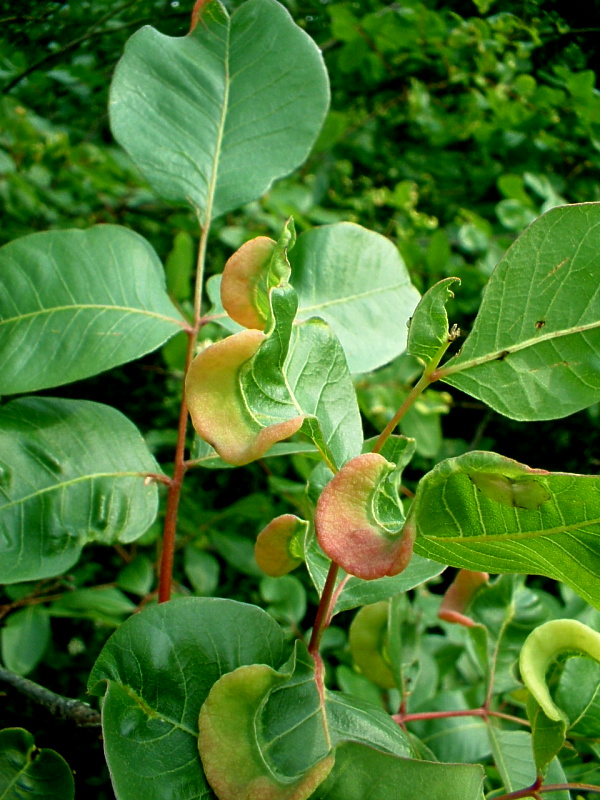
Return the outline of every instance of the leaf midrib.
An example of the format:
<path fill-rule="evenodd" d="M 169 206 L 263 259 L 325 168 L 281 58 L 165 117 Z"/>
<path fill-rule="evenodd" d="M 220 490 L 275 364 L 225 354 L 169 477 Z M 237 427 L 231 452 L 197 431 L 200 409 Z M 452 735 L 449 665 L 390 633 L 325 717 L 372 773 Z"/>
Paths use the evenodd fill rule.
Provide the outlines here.
<path fill-rule="evenodd" d="M 172 719 L 168 716 L 154 709 L 128 685 L 115 680 L 116 685 L 118 685 L 125 694 L 136 702 L 140 708 L 149 718 L 153 718 L 170 724 L 174 727 L 188 734 L 197 739 L 199 734 L 197 730 L 195 731 L 179 722 Z"/>
<path fill-rule="evenodd" d="M 28 495 L 0 506 L 0 513 L 14 507 L 25 503 L 40 496 L 51 492 L 60 490 L 73 485 L 102 478 L 118 478 L 133 477 L 146 478 L 148 473 L 137 471 L 121 471 L 119 472 L 101 472 L 81 476 L 46 487 Z"/>
<path fill-rule="evenodd" d="M 6 318 L 0 320 L 0 326 L 17 323 L 30 318 L 34 318 L 61 312 L 70 312 L 79 311 L 85 309 L 91 309 L 103 311 L 117 311 L 146 316 L 161 319 L 175 324 L 179 327 L 186 328 L 185 321 L 159 313 L 137 308 L 124 306 L 101 304 L 85 304 L 83 303 L 64 306 L 58 306 L 46 308 L 31 312 L 27 312 L 18 316 Z"/>
<path fill-rule="evenodd" d="M 563 329 L 538 336 L 534 339 L 528 339 L 522 342 L 508 345 L 502 349 L 465 361 L 458 361 L 450 360 L 447 365 L 443 365 L 436 373 L 438 379 L 444 379 L 448 376 L 457 373 L 494 361 L 526 349 L 551 340 L 592 330 L 600 327 L 600 319 L 598 321 L 584 325 L 575 326 L 567 329 Z"/>
<path fill-rule="evenodd" d="M 561 534 L 587 527 L 595 525 L 600 525 L 600 517 L 580 522 L 561 526 L 533 531 L 513 533 L 511 534 L 489 534 L 466 536 L 429 536 L 420 531 L 420 533 L 427 541 L 443 543 L 458 543 L 465 544 L 470 543 L 509 542 Z"/>

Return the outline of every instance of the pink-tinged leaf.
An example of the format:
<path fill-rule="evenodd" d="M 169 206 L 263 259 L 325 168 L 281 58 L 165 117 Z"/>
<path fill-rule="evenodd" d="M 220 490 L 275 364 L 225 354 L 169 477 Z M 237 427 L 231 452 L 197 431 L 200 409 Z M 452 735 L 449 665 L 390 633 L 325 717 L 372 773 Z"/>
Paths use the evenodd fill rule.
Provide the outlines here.
<path fill-rule="evenodd" d="M 231 319 L 244 327 L 261 330 L 265 329 L 267 321 L 266 309 L 261 308 L 258 299 L 258 293 L 260 280 L 274 253 L 277 243 L 268 237 L 261 236 L 245 243 L 228 259 L 223 272 L 221 286 L 221 300 L 224 308 Z"/>
<path fill-rule="evenodd" d="M 328 556 L 350 574 L 366 580 L 396 575 L 403 571 L 410 561 L 414 540 L 414 526 L 405 525 L 402 535 L 401 508 L 398 498 L 390 495 L 391 486 L 385 480 L 397 468 L 377 453 L 366 453 L 349 460 L 325 488 L 317 504 L 315 518 L 316 533 L 320 546 Z M 385 506 L 393 506 L 397 516 L 396 525 L 391 524 L 386 518 Z"/>
<path fill-rule="evenodd" d="M 299 430 L 305 417 L 301 415 L 263 428 L 252 416 L 245 403 L 240 389 L 239 370 L 254 355 L 266 337 L 261 331 L 245 330 L 211 346 L 196 356 L 190 367 L 186 381 L 186 398 L 194 427 L 203 440 L 211 444 L 222 459 L 235 466 L 241 466 L 259 458 L 275 443 L 284 440 Z"/>
<path fill-rule="evenodd" d="M 489 573 L 460 569 L 444 596 L 438 614 L 439 618 L 448 622 L 460 624 L 471 628 L 477 624 L 464 613 L 478 589 L 488 581 Z"/>
<path fill-rule="evenodd" d="M 264 528 L 258 536 L 255 547 L 255 558 L 260 569 L 271 577 L 278 577 L 288 574 L 303 562 L 302 549 L 302 540 L 308 527 L 308 523 L 292 514 L 285 514 L 274 519 Z"/>

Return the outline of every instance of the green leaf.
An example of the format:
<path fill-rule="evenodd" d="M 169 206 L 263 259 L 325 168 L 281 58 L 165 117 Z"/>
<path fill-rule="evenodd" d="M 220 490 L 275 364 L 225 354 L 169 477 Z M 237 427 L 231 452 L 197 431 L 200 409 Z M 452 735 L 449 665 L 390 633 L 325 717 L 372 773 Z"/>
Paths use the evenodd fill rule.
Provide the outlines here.
<path fill-rule="evenodd" d="M 268 615 L 257 608 L 229 600 L 209 598 L 185 598 L 150 608 L 126 621 L 107 642 L 94 667 L 89 680 L 89 690 L 102 694 L 106 682 L 102 713 L 106 755 L 118 800 L 161 800 L 172 795 L 174 787 L 191 799 L 206 799 L 214 796 L 205 779 L 198 754 L 198 714 L 212 686 L 222 676 L 242 666 L 257 663 L 278 666 L 283 659 L 283 636 L 279 627 Z"/>
<path fill-rule="evenodd" d="M 489 663 L 494 663 L 493 687 L 494 694 L 503 694 L 514 690 L 522 686 L 516 676 L 516 666 L 524 643 L 528 635 L 538 626 L 548 621 L 553 611 L 543 601 L 541 590 L 525 586 L 525 578 L 521 575 L 501 575 L 492 582 L 481 588 L 474 597 L 469 607 L 469 615 L 478 625 L 469 631 L 479 651 L 479 656 L 482 666 L 487 670 Z M 477 631 L 485 632 L 483 637 Z"/>
<path fill-rule="evenodd" d="M 314 662 L 303 646 L 298 644 L 292 660 L 278 672 L 266 665 L 258 664 L 238 668 L 216 682 L 201 710 L 199 722 L 199 746 L 204 768 L 210 783 L 221 800 L 305 800 L 327 775 L 333 765 L 320 696 L 314 677 Z"/>
<path fill-rule="evenodd" d="M 533 758 L 531 734 L 525 731 L 514 731 L 502 730 L 493 725 L 488 725 L 488 733 L 495 763 L 499 771 L 506 792 L 518 791 L 532 785 L 536 779 L 536 768 Z M 565 774 L 556 758 L 549 765 L 545 782 L 553 784 L 566 782 Z M 552 800 L 571 800 L 568 790 L 552 792 Z"/>
<path fill-rule="evenodd" d="M 414 755 L 414 749 L 409 736 L 382 708 L 364 699 L 345 693 L 325 690 L 325 703 L 328 731 L 332 746 L 339 752 L 340 746 L 347 742 L 354 742 L 372 747 L 389 754 L 400 757 L 407 758 Z"/>
<path fill-rule="evenodd" d="M 123 590 L 137 595 L 143 597 L 147 595 L 151 590 L 155 575 L 153 565 L 149 558 L 143 555 L 138 555 L 119 572 L 117 579 L 117 585 Z"/>
<path fill-rule="evenodd" d="M 534 696 L 530 695 L 527 701 L 526 708 L 531 727 L 532 746 L 536 772 L 543 774 L 550 763 L 557 755 L 565 743 L 566 726 L 565 721 L 550 718 L 536 700 Z"/>
<path fill-rule="evenodd" d="M 230 17 L 218 0 L 206 5 L 187 36 L 175 38 L 164 35 L 150 27 L 143 28 L 130 39 L 113 78 L 110 97 L 111 127 L 114 135 L 159 194 L 169 200 L 191 203 L 211 219 L 263 195 L 275 179 L 290 173 L 306 159 L 325 118 L 329 100 L 327 75 L 321 54 L 312 40 L 295 24 L 285 8 L 274 0 L 249 0 Z"/>
<path fill-rule="evenodd" d="M 60 617 L 83 618 L 106 622 L 108 624 L 118 624 L 124 616 L 132 614 L 137 607 L 125 594 L 115 587 L 106 586 L 104 587 L 84 588 L 65 593 L 49 607 L 52 616 Z"/>
<path fill-rule="evenodd" d="M 278 577 L 264 577 L 260 583 L 260 593 L 263 600 L 267 605 L 266 610 L 279 621 L 287 625 L 298 626 L 306 614 L 306 591 L 303 585 L 295 576 L 285 575 Z"/>
<path fill-rule="evenodd" d="M 197 548 L 189 544 L 185 549 L 184 554 L 184 571 L 193 589 L 195 594 L 202 596 L 212 596 L 215 592 L 219 583 L 220 567 L 218 560 L 211 554 Z"/>
<path fill-rule="evenodd" d="M 461 283 L 459 278 L 446 278 L 429 289 L 421 299 L 414 312 L 411 320 L 408 334 L 407 349 L 408 353 L 420 359 L 426 366 L 439 360 L 447 348 L 451 340 L 446 309 L 446 303 L 455 296 L 449 287 L 454 283 Z"/>
<path fill-rule="evenodd" d="M 66 761 L 55 750 L 35 748 L 33 735 L 21 728 L 7 728 L 0 731 L 0 797 L 4 800 L 74 800 L 74 782 L 72 773 Z"/>
<path fill-rule="evenodd" d="M 335 765 L 329 777 L 311 796 L 310 800 L 369 800 L 426 800 L 480 800 L 483 771 L 480 765 L 454 764 L 442 764 L 395 757 L 366 745 L 355 743 L 348 743 L 337 748 Z"/>
<path fill-rule="evenodd" d="M 77 562 L 84 544 L 95 541 L 106 544 L 131 542 L 140 537 L 156 518 L 158 500 L 156 483 L 147 481 L 145 475 L 159 473 L 160 469 L 148 450 L 138 430 L 119 412 L 107 406 L 87 401 L 34 397 L 16 399 L 0 409 L 0 582 L 10 583 L 59 575 Z"/>
<path fill-rule="evenodd" d="M 574 657 L 568 659 L 563 669 L 554 695 L 557 705 L 565 711 L 571 723 L 569 731 L 585 737 L 595 738 L 600 730 L 600 664 L 589 658 Z"/>
<path fill-rule="evenodd" d="M 166 280 L 168 292 L 175 300 L 180 301 L 189 299 L 191 294 L 191 283 L 195 261 L 195 243 L 190 234 L 184 231 L 179 231 L 174 238 L 173 247 L 166 260 L 165 265 Z"/>
<path fill-rule="evenodd" d="M 34 669 L 42 658 L 49 642 L 51 634 L 49 618 L 46 609 L 40 606 L 29 606 L 10 615 L 1 631 L 1 641 L 2 659 L 7 669 L 20 675 L 26 675 Z"/>
<path fill-rule="evenodd" d="M 415 552 L 455 567 L 494 572 L 518 572 L 540 574 L 565 582 L 592 605 L 600 608 L 600 551 L 597 542 L 600 525 L 600 478 L 536 470 L 494 453 L 474 451 L 442 462 L 421 480 L 406 524 L 416 535 Z"/>
<path fill-rule="evenodd" d="M 446 569 L 445 565 L 431 561 L 413 553 L 411 561 L 404 571 L 393 577 L 385 577 L 368 581 L 340 572 L 335 590 L 339 593 L 334 609 L 334 614 L 390 598 L 395 595 L 409 590 L 440 574 Z M 314 585 L 320 595 L 323 589 L 329 568 L 330 562 L 318 545 L 314 537 L 309 539 L 305 549 L 305 560 Z M 343 587 L 339 587 L 343 580 Z"/>
<path fill-rule="evenodd" d="M 396 687 L 396 680 L 392 670 L 388 652 L 388 602 L 382 601 L 374 604 L 363 606 L 355 616 L 350 626 L 349 633 L 349 642 L 350 652 L 354 663 L 361 673 L 378 686 L 385 689 L 390 689 Z"/>
<path fill-rule="evenodd" d="M 301 235 L 289 256 L 292 269 L 291 281 L 298 294 L 299 303 L 298 318 L 304 320 L 317 316 L 327 321 L 342 344 L 351 373 L 370 371 L 389 362 L 405 349 L 408 329 L 408 321 L 419 299 L 419 294 L 410 282 L 410 276 L 396 247 L 385 237 L 354 224 L 343 222 L 310 230 Z"/>
<path fill-rule="evenodd" d="M 86 230 L 68 230 L 37 233 L 16 240 L 0 249 L 0 394 L 11 394 L 34 391 L 79 380 L 140 357 L 156 349 L 183 327 L 184 322 L 167 296 L 163 270 L 157 255 L 149 243 L 133 231 L 113 225 L 102 225 Z"/>
<path fill-rule="evenodd" d="M 461 351 L 438 370 L 438 377 L 486 403 L 501 414 L 518 420 L 536 420 L 561 418 L 600 401 L 600 289 L 600 203 L 585 203 L 552 209 L 537 220 L 520 236 L 497 266 L 487 286 L 481 307 L 472 330 Z"/>

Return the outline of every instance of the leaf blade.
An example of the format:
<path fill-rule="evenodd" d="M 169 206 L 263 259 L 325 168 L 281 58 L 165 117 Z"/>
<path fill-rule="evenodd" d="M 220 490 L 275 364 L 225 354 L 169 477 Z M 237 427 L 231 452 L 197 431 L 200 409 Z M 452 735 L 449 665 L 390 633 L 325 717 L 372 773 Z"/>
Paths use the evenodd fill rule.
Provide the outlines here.
<path fill-rule="evenodd" d="M 127 150 L 151 184 L 167 199 L 191 203 L 214 218 L 263 194 L 275 178 L 285 176 L 305 160 L 325 118 L 329 100 L 327 76 L 320 52 L 310 38 L 294 23 L 286 10 L 273 0 L 249 0 L 229 18 L 220 1 L 212 0 L 187 36 L 177 38 L 165 36 L 148 26 L 131 37 L 113 78 L 110 100 L 111 126 L 116 139 Z M 161 151 L 157 155 L 156 142 L 161 142 Z"/>
<path fill-rule="evenodd" d="M 0 376 L 0 394 L 11 394 L 34 391 L 82 379 L 137 358 L 157 348 L 182 328 L 184 321 L 167 296 L 162 267 L 154 250 L 142 237 L 127 229 L 112 225 L 104 225 L 85 230 L 52 231 L 32 234 L 5 245 L 0 251 L 0 356 L 3 366 Z"/>

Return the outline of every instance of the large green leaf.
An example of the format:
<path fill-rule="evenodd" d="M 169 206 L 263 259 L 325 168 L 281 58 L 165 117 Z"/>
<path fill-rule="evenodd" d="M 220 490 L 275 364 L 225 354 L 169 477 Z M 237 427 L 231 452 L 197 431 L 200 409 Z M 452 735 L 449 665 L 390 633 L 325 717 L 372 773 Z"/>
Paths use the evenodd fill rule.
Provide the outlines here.
<path fill-rule="evenodd" d="M 33 397 L 14 400 L 0 410 L 0 582 L 9 583 L 54 576 L 70 568 L 78 559 L 84 544 L 95 541 L 107 544 L 133 541 L 141 535 L 155 520 L 158 499 L 156 483 L 144 480 L 148 473 L 156 474 L 160 470 L 134 425 L 119 412 L 107 406 L 86 401 Z"/>
<path fill-rule="evenodd" d="M 483 768 L 478 765 L 436 763 L 396 757 L 364 744 L 350 742 L 337 748 L 335 765 L 328 779 L 316 790 L 309 800 L 398 800 L 480 800 Z"/>
<path fill-rule="evenodd" d="M 132 231 L 114 225 L 102 225 L 85 231 L 71 230 L 36 233 L 11 242 L 0 250 L 0 394 L 10 394 L 33 391 L 72 382 L 135 359 L 157 348 L 182 328 L 184 322 L 167 295 L 163 270 L 156 253 L 147 241 Z"/>
<path fill-rule="evenodd" d="M 412 285 L 404 262 L 395 246 L 385 237 L 354 224 L 344 222 L 313 229 L 301 235 L 289 256 L 292 272 L 291 280 L 298 293 L 299 301 L 298 319 L 320 316 L 328 322 L 343 346 L 351 372 L 367 372 L 389 362 L 405 349 L 408 330 L 408 322 L 419 299 L 419 293 Z"/>
<path fill-rule="evenodd" d="M 588 203 L 552 209 L 537 220 L 520 236 L 497 266 L 486 289 L 483 301 L 472 331 L 459 354 L 446 363 L 438 372 L 440 378 L 484 402 L 506 416 L 524 421 L 560 418 L 598 402 L 600 396 L 600 203 Z"/>
<path fill-rule="evenodd" d="M 406 525 L 414 527 L 416 533 L 415 552 L 449 565 L 475 570 L 540 574 L 563 581 L 594 606 L 600 607 L 600 477 L 538 471 L 494 453 L 474 451 L 442 462 L 421 480 Z"/>
<path fill-rule="evenodd" d="M 0 731 L 0 799 L 5 800 L 72 800 L 74 796 L 74 783 L 73 776 L 66 762 L 55 750 L 35 748 L 33 735 L 21 728 L 8 728 Z"/>
<path fill-rule="evenodd" d="M 248 0 L 230 18 L 219 0 L 210 0 L 187 36 L 174 39 L 146 26 L 130 39 L 113 78 L 110 99 L 110 112 L 112 132 L 157 191 L 168 200 L 190 202 L 212 218 L 262 195 L 276 178 L 289 174 L 306 159 L 325 117 L 329 99 L 327 75 L 321 55 L 315 44 L 294 22 L 284 7 L 274 0 Z"/>
<path fill-rule="evenodd" d="M 257 663 L 277 668 L 283 660 L 283 636 L 279 627 L 266 613 L 255 607 L 229 600 L 210 598 L 185 598 L 151 608 L 129 619 L 108 641 L 95 664 L 89 680 L 90 691 L 105 692 L 102 711 L 106 755 L 118 800 L 202 800 L 215 797 L 204 776 L 198 752 L 198 716 L 213 684 L 222 676 L 243 666 Z"/>

